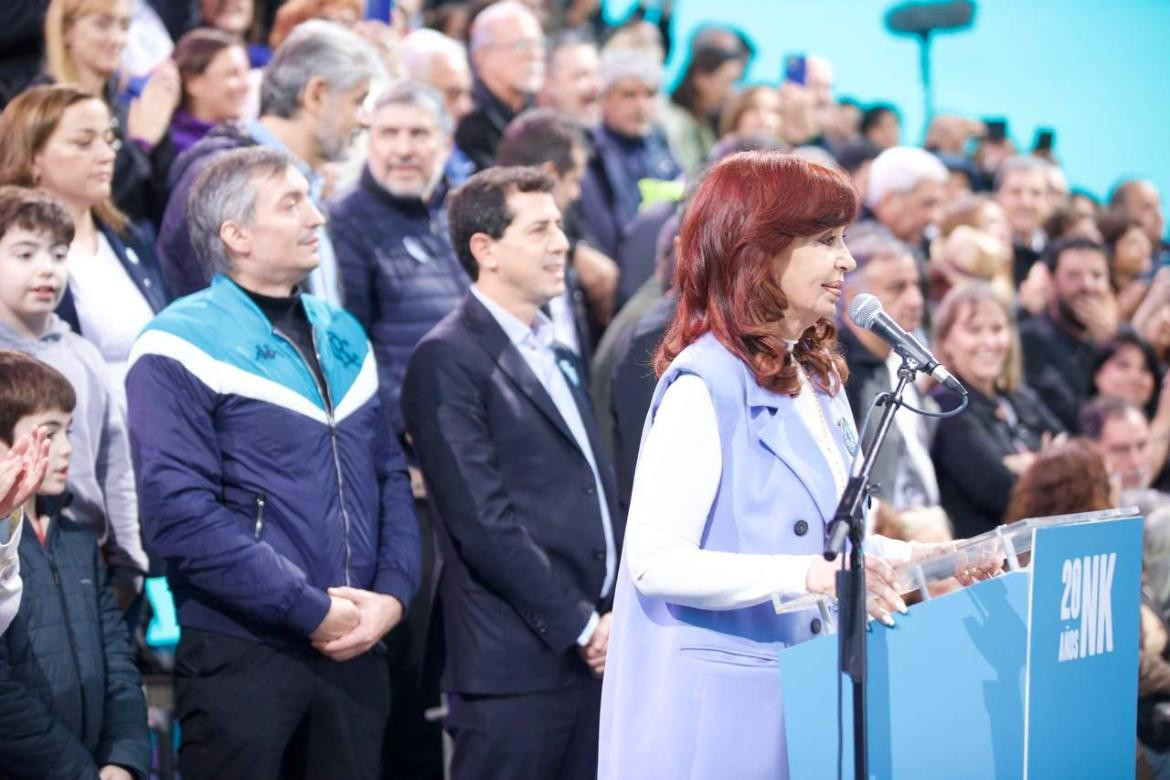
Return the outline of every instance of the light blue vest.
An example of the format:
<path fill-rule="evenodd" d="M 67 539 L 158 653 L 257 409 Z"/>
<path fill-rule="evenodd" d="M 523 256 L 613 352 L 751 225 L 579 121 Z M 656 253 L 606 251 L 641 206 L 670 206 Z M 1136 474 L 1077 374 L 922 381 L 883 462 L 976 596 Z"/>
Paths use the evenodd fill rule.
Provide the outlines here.
<path fill-rule="evenodd" d="M 636 590 L 624 560 L 619 571 L 603 690 L 598 778 L 620 780 L 627 778 L 787 778 L 787 769 L 777 652 L 823 630 L 815 608 L 777 616 L 770 602 L 746 608 L 718 611 L 684 607 L 646 596 Z M 708 333 L 683 351 L 661 377 L 654 394 L 643 438 L 648 432 L 666 389 L 681 373 L 695 374 L 704 380 L 715 406 L 722 454 L 722 475 L 701 543 L 703 549 L 752 554 L 820 554 L 823 550 L 825 530 L 839 498 L 828 463 L 790 397 L 763 390 L 743 363 Z M 846 394 L 816 393 L 846 464 L 853 458 L 845 442 L 857 442 Z"/>

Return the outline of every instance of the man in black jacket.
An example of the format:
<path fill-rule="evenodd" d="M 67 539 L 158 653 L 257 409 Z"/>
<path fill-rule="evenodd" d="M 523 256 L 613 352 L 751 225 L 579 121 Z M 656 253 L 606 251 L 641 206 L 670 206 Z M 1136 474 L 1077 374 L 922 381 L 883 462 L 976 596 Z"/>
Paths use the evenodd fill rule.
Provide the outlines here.
<path fill-rule="evenodd" d="M 448 652 L 441 682 L 451 706 L 447 726 L 455 738 L 453 778 L 595 778 L 601 685 L 609 630 L 609 614 L 620 536 L 613 481 L 576 360 L 552 341 L 552 325 L 540 308 L 562 291 L 568 243 L 560 227 L 551 177 L 530 168 L 504 168 L 476 173 L 450 203 L 452 243 L 474 283 L 463 303 L 422 339 L 408 365 L 403 394 L 403 413 L 435 507 L 443 560 L 439 597 Z"/>
<path fill-rule="evenodd" d="M 1087 394 L 1095 342 L 1101 342 L 1113 335 L 1118 325 L 1116 307 L 1110 285 L 1105 247 L 1087 238 L 1069 238 L 1057 242 L 1048 248 L 1045 257 L 1052 279 L 1052 295 L 1045 313 L 1024 320 L 1020 328 L 1026 383 L 1037 392 L 1067 430 L 1077 430 L 1079 408 Z"/>
<path fill-rule="evenodd" d="M 473 90 L 474 109 L 459 122 L 455 137 L 456 144 L 474 163 L 478 171 L 493 165 L 497 146 L 508 124 L 518 113 L 531 106 L 544 81 L 545 39 L 538 20 L 526 6 L 516 0 L 503 0 L 489 6 L 477 15 L 472 25 L 469 47 L 475 74 Z"/>
<path fill-rule="evenodd" d="M 0 640 L 0 775 L 18 778 L 99 777 L 105 780 L 146 780 L 150 765 L 150 744 L 140 676 L 133 659 L 124 622 L 107 583 L 96 534 L 64 518 L 60 512 L 69 501 L 64 487 L 72 449 L 67 434 L 77 397 L 67 379 L 51 367 L 18 353 L 0 352 L 0 359 L 0 458 L 21 437 L 36 429 L 44 433 L 50 444 L 48 469 L 35 497 L 24 503 L 25 526 L 18 545 L 24 594 L 17 615 Z"/>

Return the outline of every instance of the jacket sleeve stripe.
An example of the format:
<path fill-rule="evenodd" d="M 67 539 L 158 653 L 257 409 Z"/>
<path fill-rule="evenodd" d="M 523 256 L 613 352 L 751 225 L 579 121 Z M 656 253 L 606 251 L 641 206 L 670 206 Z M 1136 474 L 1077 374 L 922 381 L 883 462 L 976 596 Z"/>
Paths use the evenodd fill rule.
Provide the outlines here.
<path fill-rule="evenodd" d="M 358 375 L 334 410 L 335 421 L 339 423 L 353 413 L 359 409 L 377 393 L 379 380 L 375 360 L 372 349 L 367 349 L 364 360 Z"/>
<path fill-rule="evenodd" d="M 300 394 L 271 380 L 255 375 L 224 361 L 218 360 L 184 339 L 171 333 L 150 327 L 136 341 L 130 354 L 129 369 L 142 356 L 152 354 L 175 360 L 213 392 L 220 395 L 236 395 L 271 404 L 305 416 L 322 424 L 328 423 L 324 410 Z"/>

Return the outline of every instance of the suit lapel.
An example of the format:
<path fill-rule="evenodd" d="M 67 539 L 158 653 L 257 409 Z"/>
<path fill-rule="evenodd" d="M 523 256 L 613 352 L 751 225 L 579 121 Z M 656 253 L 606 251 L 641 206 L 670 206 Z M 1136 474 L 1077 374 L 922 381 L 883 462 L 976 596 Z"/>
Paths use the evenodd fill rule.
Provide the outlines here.
<path fill-rule="evenodd" d="M 838 501 L 837 492 L 830 467 L 812 433 L 796 409 L 794 399 L 767 391 L 751 382 L 748 389 L 749 420 L 759 441 L 791 470 L 805 487 L 815 502 L 824 522 L 828 522 L 832 517 Z"/>
<path fill-rule="evenodd" d="M 524 358 L 489 312 L 472 294 L 468 293 L 463 302 L 464 315 L 480 338 L 482 344 L 496 363 L 522 393 L 549 421 L 558 431 L 576 447 L 577 443 L 551 398 Z"/>

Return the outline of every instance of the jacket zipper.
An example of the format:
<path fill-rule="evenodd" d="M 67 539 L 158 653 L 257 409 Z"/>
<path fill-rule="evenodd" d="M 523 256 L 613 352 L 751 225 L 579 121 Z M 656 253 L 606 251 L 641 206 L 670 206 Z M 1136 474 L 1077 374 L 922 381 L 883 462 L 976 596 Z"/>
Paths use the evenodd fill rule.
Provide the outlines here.
<path fill-rule="evenodd" d="M 54 555 L 50 547 L 51 539 L 46 538 L 44 545 L 45 554 L 53 577 L 65 622 L 65 626 L 74 670 L 78 683 L 78 691 L 81 702 L 81 720 L 82 724 L 81 733 L 86 733 L 86 713 L 85 690 L 82 684 L 82 678 L 80 656 L 72 627 L 72 623 L 64 593 L 61 579 Z"/>
<path fill-rule="evenodd" d="M 351 586 L 350 568 L 351 564 L 350 531 L 350 521 L 345 501 L 344 483 L 338 447 L 336 424 L 333 404 L 327 381 L 317 378 L 304 354 L 296 344 L 278 329 L 274 327 L 273 331 L 290 345 L 302 360 L 318 388 L 325 403 L 333 457 L 337 478 L 339 499 L 344 529 L 345 559 L 345 586 Z M 323 374 L 324 370 L 317 341 L 316 331 L 310 322 L 310 331 L 318 364 Z"/>
<path fill-rule="evenodd" d="M 266 495 L 263 493 L 259 493 L 256 499 L 257 513 L 254 530 L 254 539 L 259 540 L 263 531 L 264 521 L 264 514 L 266 503 Z"/>

